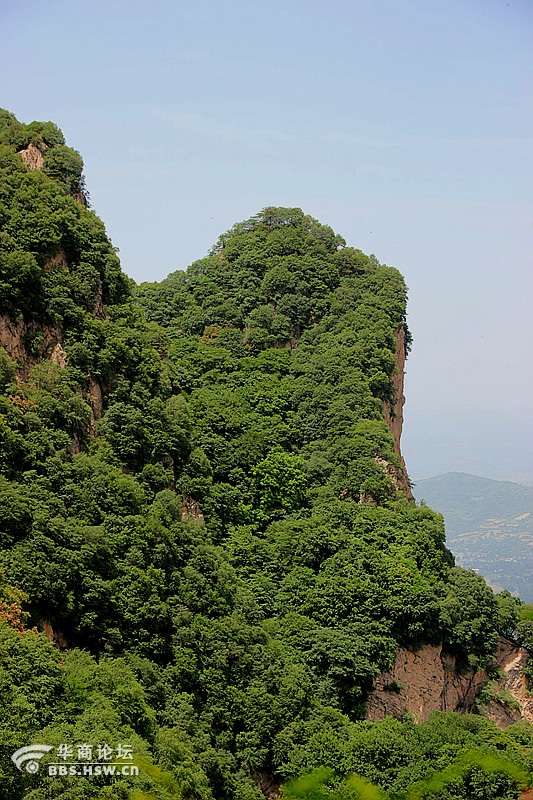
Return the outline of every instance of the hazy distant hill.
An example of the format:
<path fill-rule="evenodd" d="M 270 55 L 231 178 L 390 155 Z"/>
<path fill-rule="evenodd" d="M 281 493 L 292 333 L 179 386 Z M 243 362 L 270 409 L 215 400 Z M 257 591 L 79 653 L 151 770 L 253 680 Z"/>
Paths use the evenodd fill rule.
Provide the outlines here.
<path fill-rule="evenodd" d="M 519 595 L 528 602 L 533 602 L 533 487 L 483 478 L 465 473 L 452 472 L 416 482 L 414 492 L 417 500 L 423 500 L 431 507 L 444 515 L 446 523 L 447 543 L 461 566 L 479 570 L 496 590 L 504 588 Z"/>

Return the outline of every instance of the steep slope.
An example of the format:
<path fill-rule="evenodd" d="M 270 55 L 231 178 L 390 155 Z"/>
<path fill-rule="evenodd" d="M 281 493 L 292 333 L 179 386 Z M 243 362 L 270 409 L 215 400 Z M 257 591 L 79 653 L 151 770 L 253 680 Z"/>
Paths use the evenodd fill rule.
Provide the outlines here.
<path fill-rule="evenodd" d="M 444 651 L 441 646 L 427 645 L 417 650 L 403 648 L 399 650 L 393 669 L 382 674 L 377 680 L 367 702 L 367 719 L 375 721 L 391 716 L 400 720 L 407 712 L 418 722 L 428 720 L 434 711 L 453 711 L 464 713 L 476 710 L 495 722 L 497 726 L 504 729 L 513 723 L 522 720 L 533 722 L 533 699 L 526 674 L 529 655 L 526 649 L 517 646 L 502 635 L 493 661 L 489 663 L 488 669 L 463 671 L 459 669 L 453 655 Z"/>
<path fill-rule="evenodd" d="M 495 597 L 478 575 L 456 568 L 445 546 L 442 517 L 413 503 L 400 451 L 403 358 L 410 341 L 405 319 L 406 289 L 399 272 L 348 246 L 332 230 L 296 209 L 268 208 L 224 234 L 207 257 L 158 284 L 135 288 L 123 274 L 101 221 L 86 207 L 81 160 L 50 122 L 22 125 L 6 112 L 0 116 L 0 309 L 4 347 L 0 351 L 0 657 L 2 668 L 0 797 L 22 800 L 152 796 L 244 800 L 276 794 L 281 781 L 325 764 L 341 774 L 356 769 L 387 788 L 409 786 L 403 755 L 386 774 L 370 742 L 391 730 L 399 751 L 412 748 L 419 778 L 454 761 L 463 748 L 477 744 L 488 754 L 498 733 L 490 723 L 442 721 L 418 734 L 413 727 L 387 728 L 365 722 L 365 702 L 377 677 L 394 666 L 398 651 L 430 646 L 452 655 L 458 670 L 485 668 L 497 646 L 499 630 L 525 641 L 532 634 L 518 601 Z M 12 751 L 32 742 L 132 745 L 143 774 L 98 779 L 18 772 L 10 759 Z M 528 727 L 497 740 L 520 765 L 527 763 Z M 513 776 L 500 784 L 507 793 L 519 784 Z"/>

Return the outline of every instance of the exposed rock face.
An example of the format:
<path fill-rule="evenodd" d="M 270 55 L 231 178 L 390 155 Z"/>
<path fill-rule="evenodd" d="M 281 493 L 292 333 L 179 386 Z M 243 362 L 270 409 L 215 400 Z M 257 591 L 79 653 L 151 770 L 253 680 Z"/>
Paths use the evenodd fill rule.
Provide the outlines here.
<path fill-rule="evenodd" d="M 49 325 L 43 325 L 34 321 L 27 322 L 20 316 L 13 320 L 8 314 L 0 315 L 0 345 L 4 347 L 9 356 L 18 364 L 17 374 L 22 381 L 27 379 L 32 366 L 47 359 L 62 368 L 66 367 L 68 363 L 67 354 L 63 346 L 62 331 L 60 327 Z M 89 427 L 89 432 L 93 431 L 95 422 L 103 416 L 103 395 L 101 386 L 93 377 L 89 376 L 88 388 L 81 392 L 84 399 L 90 403 L 92 415 Z M 83 443 L 78 435 L 74 435 L 68 449 L 71 454 L 81 453 Z"/>
<path fill-rule="evenodd" d="M 27 167 L 31 170 L 42 168 L 44 161 L 44 154 L 46 149 L 44 145 L 41 148 L 32 143 L 30 143 L 27 148 L 19 151 L 19 153 Z"/>
<path fill-rule="evenodd" d="M 69 266 L 67 258 L 64 250 L 60 249 L 57 253 L 49 258 L 46 262 L 43 267 L 43 271 L 47 272 L 52 270 L 57 266 L 66 268 L 67 270 Z"/>
<path fill-rule="evenodd" d="M 507 640 L 502 638 L 497 655 L 497 660 L 502 672 L 502 677 L 496 684 L 493 698 L 487 704 L 484 710 L 484 715 L 493 720 L 498 727 L 503 728 L 523 718 L 533 723 L 533 694 L 528 693 L 528 684 L 524 669 L 530 657 L 528 653 L 522 648 L 517 647 Z"/>
<path fill-rule="evenodd" d="M 94 378 L 90 377 L 89 382 L 89 389 L 87 395 L 87 399 L 92 408 L 94 419 L 97 420 L 103 416 L 103 395 L 101 386 Z"/>
<path fill-rule="evenodd" d="M 182 520 L 185 521 L 193 520 L 198 521 L 204 521 L 204 516 L 198 503 L 192 496 L 187 493 L 183 493 L 183 503 L 181 512 Z"/>
<path fill-rule="evenodd" d="M 402 482 L 397 470 L 390 464 L 384 459 L 379 456 L 375 456 L 374 459 L 375 463 L 382 468 L 385 473 L 390 477 L 396 489 L 404 491 L 404 487 Z"/>
<path fill-rule="evenodd" d="M 476 693 L 483 683 L 482 677 L 470 676 L 461 679 L 456 672 L 454 659 L 443 654 L 442 646 L 425 646 L 416 652 L 401 648 L 398 652 L 394 667 L 388 672 L 383 673 L 376 681 L 367 703 L 367 718 L 373 721 L 390 716 L 401 718 L 406 712 L 410 712 L 417 722 L 425 721 L 433 711 L 466 710 L 472 703 Z"/>
<path fill-rule="evenodd" d="M 22 316 L 14 317 L 4 313 L 0 317 L 0 343 L 6 350 L 9 356 L 20 365 L 23 377 L 27 372 L 28 368 L 44 359 L 50 359 L 62 367 L 66 365 L 66 354 L 62 346 L 63 334 L 61 326 L 50 324 L 44 324 L 34 320 L 25 321 Z M 62 249 L 50 257 L 43 266 L 43 272 L 48 272 L 59 266 L 69 269 L 66 254 Z M 26 151 L 20 151 L 20 154 L 29 158 L 33 152 L 40 153 L 39 149 L 34 145 L 30 144 Z"/>
<path fill-rule="evenodd" d="M 63 332 L 60 325 L 44 324 L 34 320 L 26 321 L 21 316 L 13 317 L 8 314 L 0 314 L 0 345 L 4 347 L 10 357 L 20 365 L 22 377 L 26 375 L 29 367 L 43 359 L 50 359 L 55 363 L 62 367 L 66 366 L 67 360 L 66 353 L 62 346 Z M 49 272 L 56 268 L 70 269 L 65 250 L 61 249 L 53 255 L 48 258 L 42 268 L 43 272 Z M 103 305 L 102 286 L 101 281 L 93 310 L 94 315 L 100 319 L 106 319 L 108 314 Z M 30 145 L 28 149 L 33 147 L 35 151 L 40 152 L 34 145 Z M 21 151 L 22 155 L 28 151 Z"/>
<path fill-rule="evenodd" d="M 404 381 L 406 354 L 405 332 L 403 327 L 397 329 L 395 334 L 396 342 L 396 366 L 392 381 L 395 398 L 394 402 L 384 401 L 383 408 L 386 422 L 394 439 L 395 451 L 401 463 L 401 471 L 396 477 L 398 486 L 409 499 L 413 499 L 412 491 L 400 445 L 403 425 L 403 407 L 405 403 L 404 388 Z"/>
<path fill-rule="evenodd" d="M 36 321 L 25 322 L 21 316 L 13 320 L 8 314 L 2 314 L 0 318 L 0 343 L 6 350 L 9 356 L 21 366 L 23 375 L 28 368 L 43 358 L 50 358 L 62 366 L 61 361 L 66 355 L 62 347 L 62 333 L 59 327 L 51 325 L 42 325 Z"/>
<path fill-rule="evenodd" d="M 67 362 L 67 355 L 61 343 L 58 341 L 50 355 L 50 360 L 57 365 L 62 368 L 66 366 Z"/>
<path fill-rule="evenodd" d="M 477 693 L 490 680 L 487 671 L 458 673 L 455 657 L 443 652 L 441 646 L 426 645 L 416 652 L 403 648 L 399 649 L 394 667 L 377 678 L 367 702 L 367 719 L 374 721 L 390 716 L 400 718 L 407 712 L 411 713 L 417 722 L 425 721 L 433 711 L 456 711 L 465 713 L 472 710 Z M 484 715 L 490 718 L 501 728 L 521 719 L 533 721 L 533 697 L 527 694 L 526 678 L 523 669 L 529 657 L 527 652 L 501 637 L 495 657 L 495 664 L 500 668 L 502 676 L 495 684 L 495 698 L 485 706 Z"/>

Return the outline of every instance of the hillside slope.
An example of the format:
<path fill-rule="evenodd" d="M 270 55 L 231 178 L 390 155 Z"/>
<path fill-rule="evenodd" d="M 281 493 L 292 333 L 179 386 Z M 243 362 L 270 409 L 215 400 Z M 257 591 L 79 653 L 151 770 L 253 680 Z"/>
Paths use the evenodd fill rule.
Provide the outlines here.
<path fill-rule="evenodd" d="M 444 544 L 443 518 L 413 502 L 399 448 L 402 362 L 410 341 L 406 320 L 406 287 L 399 272 L 350 247 L 330 229 L 297 209 L 267 208 L 223 234 L 208 257 L 159 283 L 134 287 L 122 272 L 101 220 L 87 207 L 81 161 L 52 123 L 22 124 L 5 111 L 0 116 L 0 618 L 1 707 L 0 797 L 15 800 L 180 798 L 251 800 L 277 795 L 281 781 L 327 766 L 339 776 L 355 770 L 396 794 L 479 748 L 486 763 L 497 744 L 522 771 L 527 768 L 533 733 L 527 724 L 500 734 L 487 720 L 439 717 L 417 730 L 411 722 L 366 723 L 364 706 L 376 678 L 396 662 L 398 650 L 434 646 L 453 655 L 457 670 L 475 670 L 490 665 L 501 631 L 530 646 L 531 628 L 521 603 L 506 596 L 498 600 L 477 574 L 457 568 Z M 140 775 L 74 777 L 47 771 L 68 745 L 133 749 Z M 496 796 L 512 797 L 525 779 L 508 770 L 494 782 L 491 771 L 474 765 L 454 777 L 460 789 L 473 780 Z M 16 770 L 11 752 L 37 741 L 53 748 L 38 772 Z"/>
<path fill-rule="evenodd" d="M 442 513 L 445 519 L 448 545 L 461 566 L 479 571 L 497 591 L 506 589 L 529 603 L 533 603 L 533 487 L 507 482 L 497 481 L 463 473 L 448 473 L 432 478 L 418 481 L 415 490 L 418 499 L 423 499 L 433 508 Z"/>

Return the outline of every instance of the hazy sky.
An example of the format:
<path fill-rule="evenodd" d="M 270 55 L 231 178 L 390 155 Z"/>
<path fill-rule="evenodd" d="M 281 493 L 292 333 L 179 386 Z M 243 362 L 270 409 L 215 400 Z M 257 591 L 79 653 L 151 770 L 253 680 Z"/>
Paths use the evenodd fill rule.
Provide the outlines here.
<path fill-rule="evenodd" d="M 0 103 L 23 121 L 52 119 L 63 129 L 69 144 L 83 153 L 92 205 L 105 222 L 127 273 L 138 281 L 159 279 L 203 256 L 221 232 L 267 205 L 299 206 L 343 235 L 347 242 L 402 270 L 410 289 L 410 322 L 415 344 L 408 363 L 404 451 L 411 476 L 421 478 L 454 468 L 496 478 L 533 482 L 532 278 L 533 228 L 533 0 L 273 0 L 269 2 L 213 0 L 196 3 L 180 0 L 124 1 L 0 0 Z"/>

